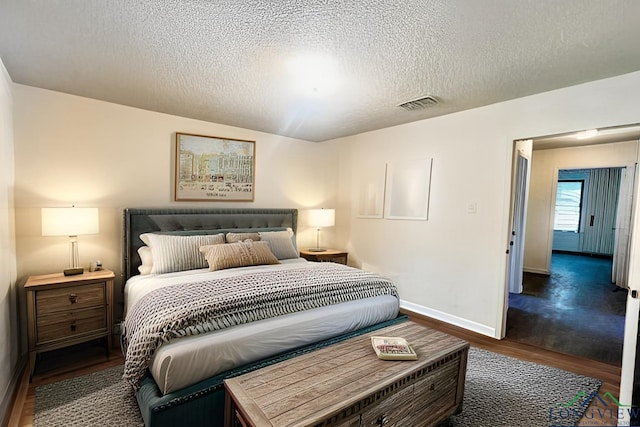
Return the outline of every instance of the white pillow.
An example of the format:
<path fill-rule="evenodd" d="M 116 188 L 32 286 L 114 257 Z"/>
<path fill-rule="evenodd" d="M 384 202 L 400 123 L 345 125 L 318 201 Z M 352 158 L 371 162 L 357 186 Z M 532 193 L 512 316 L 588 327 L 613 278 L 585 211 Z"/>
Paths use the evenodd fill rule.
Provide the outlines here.
<path fill-rule="evenodd" d="M 141 264 L 138 268 L 141 275 L 147 275 L 151 274 L 151 272 L 153 265 L 153 260 L 151 248 L 147 246 L 143 246 L 138 249 L 138 253 L 141 260 Z"/>
<path fill-rule="evenodd" d="M 284 259 L 299 258 L 299 254 L 293 240 L 295 235 L 291 229 L 281 231 L 265 232 L 259 232 L 260 239 L 269 243 L 271 250 L 276 257 L 280 260 Z"/>
<path fill-rule="evenodd" d="M 153 264 L 150 274 L 159 274 L 171 272 L 198 269 L 207 267 L 207 262 L 204 256 L 199 250 L 200 246 L 220 244 L 225 244 L 225 239 L 224 234 L 200 235 L 171 235 L 148 233 L 140 235 L 140 239 L 151 248 Z"/>

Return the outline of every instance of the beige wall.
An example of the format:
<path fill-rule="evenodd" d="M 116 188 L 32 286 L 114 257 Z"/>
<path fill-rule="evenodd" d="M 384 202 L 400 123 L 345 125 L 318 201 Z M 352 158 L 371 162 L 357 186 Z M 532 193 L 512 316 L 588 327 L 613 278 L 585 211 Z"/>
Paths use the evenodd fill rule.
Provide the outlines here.
<path fill-rule="evenodd" d="M 93 260 L 100 259 L 104 266 L 115 271 L 119 280 L 121 268 L 122 209 L 126 207 L 254 207 L 299 208 L 329 206 L 335 202 L 336 178 L 335 155 L 331 146 L 313 143 L 237 128 L 157 113 L 21 85 L 14 84 L 15 127 L 17 271 L 21 279 L 29 275 L 60 271 L 68 265 L 68 239 L 64 237 L 41 237 L 40 208 L 72 205 L 100 208 L 100 234 L 79 237 L 80 264 L 86 266 Z M 182 132 L 252 140 L 256 140 L 256 194 L 254 203 L 173 202 L 173 164 L 175 132 Z M 301 223 L 299 241 L 301 247 L 315 244 L 313 231 Z M 120 284 L 118 280 L 116 298 L 121 301 Z M 322 237 L 330 245 L 331 232 Z M 122 311 L 117 306 L 116 317 Z"/>
<path fill-rule="evenodd" d="M 511 168 L 514 140 L 591 128 L 636 123 L 640 115 L 640 73 L 634 73 L 454 114 L 362 134 L 330 142 L 340 149 L 339 211 L 344 223 L 351 227 L 342 240 L 354 262 L 396 278 L 404 307 L 492 336 L 500 336 L 503 330 L 506 270 L 509 224 Z M 385 162 L 432 156 L 433 161 L 429 221 L 409 221 L 357 218 L 359 178 L 372 172 L 383 174 Z M 466 213 L 468 204 L 477 204 L 477 214 Z"/>
<path fill-rule="evenodd" d="M 549 274 L 553 233 L 553 220 L 556 185 L 559 169 L 593 168 L 604 167 L 621 167 L 634 164 L 637 160 L 638 145 L 636 141 L 618 143 L 547 150 L 537 150 L 533 152 L 531 168 L 531 175 L 527 221 L 524 267 L 526 271 Z"/>
<path fill-rule="evenodd" d="M 18 85 L 14 86 L 16 150 L 16 227 L 19 276 L 59 270 L 67 264 L 67 239 L 40 236 L 40 207 L 73 204 L 101 207 L 101 233 L 96 236 L 86 236 L 80 240 L 81 263 L 98 258 L 118 272 L 120 267 L 121 209 L 127 206 L 173 206 L 171 177 L 173 132 L 178 131 L 257 140 L 257 195 L 254 207 L 295 207 L 320 206 L 337 208 L 337 226 L 322 234 L 326 245 L 349 249 L 351 262 L 386 274 L 397 280 L 404 306 L 492 336 L 500 336 L 503 322 L 513 140 L 590 128 L 635 123 L 640 115 L 640 73 L 634 73 L 458 113 L 318 144 L 150 112 Z M 356 218 L 360 176 L 383 174 L 386 162 L 423 157 L 433 157 L 429 221 L 410 221 Z M 313 245 L 313 230 L 301 230 L 302 246 Z M 477 204 L 476 214 L 467 213 L 467 204 Z"/>
<path fill-rule="evenodd" d="M 14 152 L 13 129 L 13 103 L 11 89 L 11 81 L 2 62 L 0 60 L 0 401 L 3 402 L 0 408 L 0 420 L 8 408 L 4 405 L 8 402 L 8 389 L 20 354 L 16 296 L 16 261 L 14 211 Z"/>

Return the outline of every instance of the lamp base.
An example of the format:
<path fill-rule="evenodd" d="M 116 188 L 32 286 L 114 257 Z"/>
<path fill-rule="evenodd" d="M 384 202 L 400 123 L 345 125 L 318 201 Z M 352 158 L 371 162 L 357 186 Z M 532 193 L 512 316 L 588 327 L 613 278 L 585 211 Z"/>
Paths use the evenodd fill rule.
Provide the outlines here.
<path fill-rule="evenodd" d="M 328 250 L 325 248 L 309 248 L 308 251 L 311 252 L 324 252 Z"/>
<path fill-rule="evenodd" d="M 70 268 L 63 270 L 64 275 L 67 276 L 82 274 L 84 272 L 84 268 L 82 267 L 77 267 L 75 268 Z"/>

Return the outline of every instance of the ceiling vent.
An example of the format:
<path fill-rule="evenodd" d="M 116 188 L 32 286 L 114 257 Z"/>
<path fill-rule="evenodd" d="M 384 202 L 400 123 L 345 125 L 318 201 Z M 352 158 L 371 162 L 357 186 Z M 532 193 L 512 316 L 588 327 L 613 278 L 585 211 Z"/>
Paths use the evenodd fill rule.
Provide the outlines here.
<path fill-rule="evenodd" d="M 419 110 L 437 105 L 439 103 L 438 99 L 430 95 L 410 101 L 397 105 L 405 110 L 412 111 Z"/>

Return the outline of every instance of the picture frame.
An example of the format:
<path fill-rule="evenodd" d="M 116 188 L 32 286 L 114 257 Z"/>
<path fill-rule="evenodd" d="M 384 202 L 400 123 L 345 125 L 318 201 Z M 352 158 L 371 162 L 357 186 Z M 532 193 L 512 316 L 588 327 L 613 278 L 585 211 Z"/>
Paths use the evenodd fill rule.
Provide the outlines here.
<path fill-rule="evenodd" d="M 386 166 L 383 162 L 379 167 L 373 167 L 365 168 L 359 177 L 358 199 L 357 200 L 358 204 L 357 215 L 358 218 L 367 218 L 378 219 L 383 217 Z"/>
<path fill-rule="evenodd" d="M 235 202 L 253 202 L 255 197 L 255 141 L 201 135 L 176 132 L 176 143 L 174 191 L 174 201 L 212 201 Z"/>
<path fill-rule="evenodd" d="M 385 219 L 412 220 L 427 220 L 428 218 L 432 163 L 433 158 L 415 159 L 387 163 L 386 169 L 385 210 L 384 215 Z"/>

